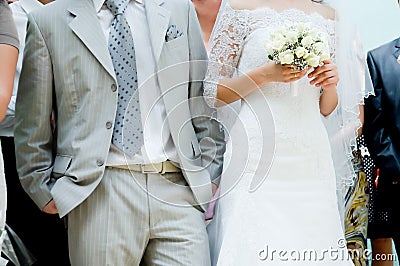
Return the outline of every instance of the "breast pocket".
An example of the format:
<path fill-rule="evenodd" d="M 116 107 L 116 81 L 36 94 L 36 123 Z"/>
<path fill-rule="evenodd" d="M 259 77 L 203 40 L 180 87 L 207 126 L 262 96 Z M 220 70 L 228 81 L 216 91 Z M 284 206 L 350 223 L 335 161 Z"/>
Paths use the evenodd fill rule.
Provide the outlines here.
<path fill-rule="evenodd" d="M 189 59 L 189 49 L 188 42 L 187 38 L 183 35 L 173 40 L 164 43 L 163 51 L 162 55 L 169 64 L 169 65 L 178 63 L 183 62 L 187 62 Z"/>
<path fill-rule="evenodd" d="M 164 46 L 168 49 L 176 49 L 183 46 L 188 44 L 188 41 L 184 34 L 181 36 L 176 38 L 170 41 L 164 43 Z"/>

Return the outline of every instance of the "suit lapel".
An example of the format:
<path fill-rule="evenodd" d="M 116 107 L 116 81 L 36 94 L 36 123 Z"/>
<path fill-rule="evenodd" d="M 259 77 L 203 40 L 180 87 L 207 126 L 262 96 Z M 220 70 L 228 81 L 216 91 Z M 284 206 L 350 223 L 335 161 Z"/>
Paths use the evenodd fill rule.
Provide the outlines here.
<path fill-rule="evenodd" d="M 398 38 L 395 45 L 395 51 L 393 55 L 394 55 L 396 59 L 396 61 L 398 57 L 399 59 L 400 53 L 400 38 Z"/>
<path fill-rule="evenodd" d="M 69 25 L 72 30 L 77 36 L 85 45 L 88 49 L 95 57 L 110 75 L 115 79 L 115 74 L 112 62 L 109 53 L 108 48 L 107 41 L 96 15 L 95 10 L 92 4 L 92 1 L 86 0 L 71 0 L 67 10 L 76 17 L 71 21 Z"/>
<path fill-rule="evenodd" d="M 162 49 L 165 39 L 165 35 L 168 28 L 170 16 L 170 11 L 161 6 L 165 0 L 150 0 L 145 2 L 146 15 L 148 24 L 149 26 L 151 42 L 154 55 L 156 63 L 158 62 Z"/>

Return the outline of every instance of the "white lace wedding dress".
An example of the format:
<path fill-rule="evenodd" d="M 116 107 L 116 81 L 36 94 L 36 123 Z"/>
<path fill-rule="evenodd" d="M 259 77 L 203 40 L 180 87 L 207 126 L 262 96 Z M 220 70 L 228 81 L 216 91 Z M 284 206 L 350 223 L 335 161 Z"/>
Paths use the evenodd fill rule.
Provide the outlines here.
<path fill-rule="evenodd" d="M 289 85 L 284 83 L 271 83 L 251 94 L 242 101 L 238 117 L 231 130 L 226 155 L 225 168 L 221 181 L 221 197 L 217 204 L 216 216 L 209 226 L 210 243 L 213 265 L 313 265 L 336 266 L 353 265 L 347 254 L 337 205 L 336 182 L 329 141 L 319 110 L 320 90 L 308 84 L 310 80 L 306 77 L 299 81 L 298 96 L 291 96 Z M 246 73 L 263 64 L 269 59 L 265 49 L 269 32 L 286 20 L 301 22 L 312 22 L 329 40 L 332 54 L 335 54 L 335 22 L 324 18 L 317 13 L 307 14 L 299 10 L 291 9 L 279 12 L 266 7 L 253 10 L 234 10 L 227 4 L 220 18 L 211 44 L 210 63 L 205 85 L 205 95 L 209 105 L 214 105 L 216 93 L 216 82 L 222 77 L 232 77 Z M 265 180 L 255 192 L 249 191 L 251 181 L 260 167 L 269 170 Z M 269 167 L 262 157 L 263 146 L 275 149 L 272 163 Z M 269 116 L 268 105 L 274 122 L 265 123 L 264 115 Z M 271 135 L 274 142 L 272 146 L 264 145 L 267 140 L 271 141 Z"/>

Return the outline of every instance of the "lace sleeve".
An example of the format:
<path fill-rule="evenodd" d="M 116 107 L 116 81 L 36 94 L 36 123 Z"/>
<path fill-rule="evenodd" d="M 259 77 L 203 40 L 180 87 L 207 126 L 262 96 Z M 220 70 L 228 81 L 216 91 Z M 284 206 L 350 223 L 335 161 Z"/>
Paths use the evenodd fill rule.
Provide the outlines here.
<path fill-rule="evenodd" d="M 220 79 L 232 77 L 239 61 L 243 42 L 249 31 L 249 24 L 247 12 L 240 10 L 235 10 L 227 5 L 224 9 L 216 24 L 210 44 L 210 51 L 208 68 L 204 82 L 204 96 L 207 103 L 210 107 L 214 107 L 215 105 L 217 93 L 217 86 Z"/>

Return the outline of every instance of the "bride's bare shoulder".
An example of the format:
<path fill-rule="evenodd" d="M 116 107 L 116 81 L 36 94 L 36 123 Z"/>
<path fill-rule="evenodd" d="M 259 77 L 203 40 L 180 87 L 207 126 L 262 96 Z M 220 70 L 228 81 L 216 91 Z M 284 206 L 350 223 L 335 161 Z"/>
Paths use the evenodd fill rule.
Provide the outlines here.
<path fill-rule="evenodd" d="M 315 2 L 316 10 L 316 11 L 322 15 L 324 17 L 328 19 L 334 20 L 336 16 L 336 10 L 328 6 L 316 3 Z"/>

